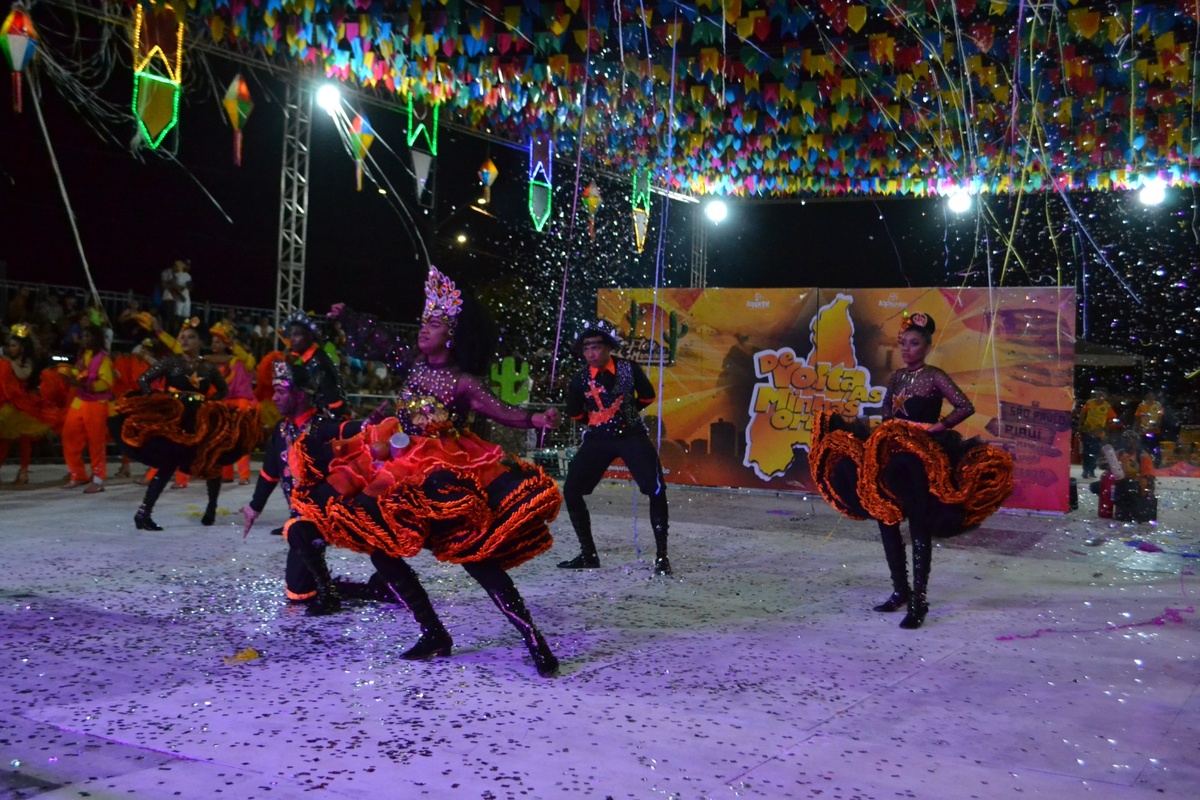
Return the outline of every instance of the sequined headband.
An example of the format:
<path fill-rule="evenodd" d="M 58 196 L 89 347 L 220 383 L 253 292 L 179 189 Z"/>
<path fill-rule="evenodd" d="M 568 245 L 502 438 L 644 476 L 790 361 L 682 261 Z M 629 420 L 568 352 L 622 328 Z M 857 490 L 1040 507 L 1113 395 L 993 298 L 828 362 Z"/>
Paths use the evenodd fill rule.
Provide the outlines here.
<path fill-rule="evenodd" d="M 426 301 L 421 320 L 442 319 L 449 326 L 454 327 L 462 307 L 461 293 L 450 278 L 431 265 L 425 286 L 425 293 Z"/>
<path fill-rule="evenodd" d="M 302 310 L 297 310 L 290 313 L 283 321 L 281 327 L 281 331 L 286 332 L 291 326 L 296 325 L 306 328 L 316 337 L 320 335 L 320 329 L 316 321 Z"/>
<path fill-rule="evenodd" d="M 11 335 L 18 338 L 28 338 L 31 336 L 31 332 L 28 326 L 22 322 L 11 326 L 10 331 Z"/>
<path fill-rule="evenodd" d="M 272 382 L 273 386 L 283 386 L 290 387 L 293 383 L 294 377 L 291 365 L 281 358 L 273 363 Z"/>

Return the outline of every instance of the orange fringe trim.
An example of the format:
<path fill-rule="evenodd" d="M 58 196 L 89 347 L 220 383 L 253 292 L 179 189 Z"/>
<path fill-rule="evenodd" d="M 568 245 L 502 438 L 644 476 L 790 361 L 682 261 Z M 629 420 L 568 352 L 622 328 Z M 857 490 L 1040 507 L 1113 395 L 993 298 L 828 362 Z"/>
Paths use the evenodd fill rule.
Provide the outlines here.
<path fill-rule="evenodd" d="M 848 431 L 831 431 L 832 415 L 829 411 L 817 416 L 809 458 L 814 480 L 821 494 L 837 509 L 848 516 L 845 501 L 834 492 L 830 483 L 833 467 L 843 458 L 851 458 L 858 467 L 857 495 L 862 505 L 873 518 L 885 524 L 897 524 L 905 518 L 903 510 L 881 482 L 883 469 L 894 456 L 905 453 L 917 456 L 927 475 L 930 493 L 943 504 L 961 507 L 963 514 L 963 527 L 976 526 L 997 510 L 1012 492 L 1014 463 L 1011 455 L 1002 449 L 988 445 L 970 448 L 957 465 L 952 466 L 944 450 L 923 428 L 898 420 L 890 420 L 881 424 L 860 444 Z"/>

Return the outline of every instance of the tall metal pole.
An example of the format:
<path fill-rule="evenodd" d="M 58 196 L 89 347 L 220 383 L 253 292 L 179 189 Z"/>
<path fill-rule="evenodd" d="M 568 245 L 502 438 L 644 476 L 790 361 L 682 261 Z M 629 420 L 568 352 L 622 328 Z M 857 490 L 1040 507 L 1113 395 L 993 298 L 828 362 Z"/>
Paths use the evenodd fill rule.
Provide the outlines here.
<path fill-rule="evenodd" d="M 282 166 L 276 305 L 274 325 L 277 332 L 283 319 L 294 310 L 303 310 L 303 301 L 309 190 L 309 164 L 312 121 L 312 93 L 304 89 L 299 80 L 286 81 L 285 114 Z"/>
<path fill-rule="evenodd" d="M 696 204 L 693 214 L 692 247 L 690 288 L 705 288 L 707 277 L 707 220 L 700 204 Z"/>

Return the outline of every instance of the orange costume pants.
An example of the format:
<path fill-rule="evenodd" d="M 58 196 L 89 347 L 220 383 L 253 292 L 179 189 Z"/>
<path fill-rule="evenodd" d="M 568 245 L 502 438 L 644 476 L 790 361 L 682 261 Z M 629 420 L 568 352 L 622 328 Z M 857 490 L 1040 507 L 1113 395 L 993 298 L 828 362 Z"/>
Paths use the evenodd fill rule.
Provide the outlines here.
<path fill-rule="evenodd" d="M 83 452 L 86 446 L 89 455 L 92 477 L 104 480 L 107 476 L 106 441 L 108 437 L 107 424 L 109 413 L 109 403 L 105 401 L 81 401 L 68 409 L 62 432 L 64 458 L 72 481 L 88 481 L 89 477 L 83 459 Z"/>

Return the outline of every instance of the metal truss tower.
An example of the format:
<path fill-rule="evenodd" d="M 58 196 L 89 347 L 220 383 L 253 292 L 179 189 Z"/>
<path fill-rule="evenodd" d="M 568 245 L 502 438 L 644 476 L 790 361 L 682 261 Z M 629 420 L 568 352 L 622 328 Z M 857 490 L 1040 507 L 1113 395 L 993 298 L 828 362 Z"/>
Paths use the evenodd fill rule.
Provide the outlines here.
<path fill-rule="evenodd" d="M 310 144 L 312 124 L 312 93 L 302 88 L 301 81 L 289 79 L 286 83 L 284 136 L 283 144 L 275 327 L 277 332 L 283 319 L 294 310 L 303 310 L 303 302 L 308 212 Z"/>

